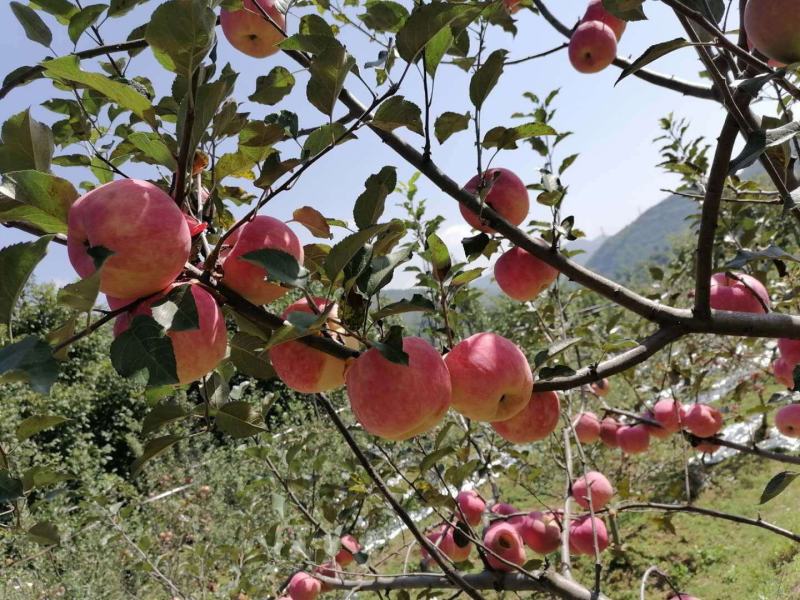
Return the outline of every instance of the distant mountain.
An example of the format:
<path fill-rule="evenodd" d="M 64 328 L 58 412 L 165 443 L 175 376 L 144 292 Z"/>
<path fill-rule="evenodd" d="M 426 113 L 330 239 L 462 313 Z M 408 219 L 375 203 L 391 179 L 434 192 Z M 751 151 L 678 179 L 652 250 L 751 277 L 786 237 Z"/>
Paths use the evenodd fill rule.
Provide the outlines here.
<path fill-rule="evenodd" d="M 613 279 L 628 279 L 635 275 L 636 268 L 645 263 L 663 264 L 667 262 L 670 249 L 674 242 L 689 231 L 690 225 L 687 217 L 698 212 L 698 204 L 684 197 L 672 195 L 644 212 L 635 220 L 616 234 L 607 238 L 599 248 L 593 252 L 586 262 L 587 267 Z"/>

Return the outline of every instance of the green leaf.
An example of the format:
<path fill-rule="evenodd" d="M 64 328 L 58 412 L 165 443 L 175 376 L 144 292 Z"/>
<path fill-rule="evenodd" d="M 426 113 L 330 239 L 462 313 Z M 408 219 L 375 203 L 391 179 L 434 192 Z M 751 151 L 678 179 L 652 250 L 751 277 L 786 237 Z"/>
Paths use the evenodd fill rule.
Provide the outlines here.
<path fill-rule="evenodd" d="M 441 114 L 436 120 L 434 126 L 434 133 L 438 142 L 442 144 L 451 136 L 456 133 L 467 129 L 471 118 L 469 113 L 462 114 L 448 111 Z"/>
<path fill-rule="evenodd" d="M 534 367 L 537 368 L 549 360 L 562 353 L 580 342 L 582 338 L 578 337 L 574 337 L 556 342 L 548 348 L 537 353 L 534 358 Z"/>
<path fill-rule="evenodd" d="M 483 274 L 484 270 L 483 268 L 474 268 L 462 272 L 452 278 L 450 285 L 452 287 L 457 287 L 465 285 L 479 278 Z"/>
<path fill-rule="evenodd" d="M 19 2 L 13 1 L 9 4 L 13 13 L 22 26 L 26 35 L 29 39 L 48 48 L 52 42 L 52 34 L 49 28 L 37 13 L 30 7 Z"/>
<path fill-rule="evenodd" d="M 30 169 L 42 171 L 49 171 L 53 154 L 54 146 L 53 135 L 51 129 L 45 125 L 34 120 L 30 114 L 30 109 L 26 110 L 9 118 L 2 126 L 2 145 L 0 145 L 0 173 Z"/>
<path fill-rule="evenodd" d="M 73 4 L 67 0 L 31 0 L 29 3 L 32 7 L 40 9 L 56 17 L 59 22 L 64 25 L 68 24 L 70 19 L 79 9 Z"/>
<path fill-rule="evenodd" d="M 355 66 L 355 59 L 347 53 L 344 47 L 337 45 L 332 45 L 313 59 L 309 69 L 310 77 L 306 91 L 308 101 L 324 114 L 331 117 L 348 72 Z"/>
<path fill-rule="evenodd" d="M 280 154 L 274 151 L 266 160 L 262 166 L 260 175 L 253 184 L 260 188 L 267 188 L 273 185 L 281 177 L 301 164 L 301 161 L 297 159 L 288 159 L 284 161 L 280 161 Z"/>
<path fill-rule="evenodd" d="M 11 476 L 8 470 L 2 469 L 4 470 L 0 470 L 0 504 L 6 504 L 12 501 L 23 497 L 23 484 L 22 480 Z"/>
<path fill-rule="evenodd" d="M 7 173 L 0 189 L 0 222 L 14 221 L 23 222 L 34 226 L 48 233 L 66 233 L 68 213 L 71 206 L 79 196 L 69 181 L 38 171 L 18 171 Z"/>
<path fill-rule="evenodd" d="M 603 0 L 603 6 L 613 15 L 626 21 L 647 20 L 642 7 L 644 0 Z"/>
<path fill-rule="evenodd" d="M 177 161 L 172 152 L 157 133 L 135 132 L 128 136 L 127 141 L 149 158 L 157 164 L 167 167 L 171 172 L 175 172 L 178 168 Z"/>
<path fill-rule="evenodd" d="M 28 336 L 20 341 L 0 348 L 0 382 L 15 381 L 27 381 L 35 391 L 44 394 L 48 394 L 58 375 L 58 364 L 52 355 L 50 345 L 46 342 L 34 336 Z"/>
<path fill-rule="evenodd" d="M 445 27 L 430 39 L 426 45 L 423 54 L 427 76 L 434 77 L 439 65 L 447 52 L 451 49 L 455 40 L 453 32 L 451 27 Z"/>
<path fill-rule="evenodd" d="M 392 96 L 383 102 L 376 111 L 370 124 L 386 131 L 392 131 L 400 127 L 405 127 L 413 132 L 423 135 L 420 107 L 409 101 L 405 100 L 403 96 Z"/>
<path fill-rule="evenodd" d="M 155 110 L 147 97 L 137 91 L 133 87 L 111 79 L 103 74 L 84 71 L 80 68 L 79 59 L 73 55 L 46 61 L 41 63 L 46 76 L 53 78 L 62 79 L 83 85 L 98 92 L 120 106 L 131 111 L 154 128 L 156 127 Z"/>
<path fill-rule="evenodd" d="M 151 317 L 144 315 L 137 315 L 132 319 L 130 327 L 116 338 L 111 344 L 110 353 L 111 362 L 118 373 L 124 377 L 132 378 L 149 386 L 158 386 L 178 383 L 175 358 L 172 344 L 163 327 Z"/>
<path fill-rule="evenodd" d="M 382 356 L 391 362 L 408 366 L 409 362 L 408 354 L 403 351 L 403 327 L 398 325 L 393 325 L 382 341 L 373 342 L 373 346 L 382 354 Z"/>
<path fill-rule="evenodd" d="M 39 466 L 35 466 L 26 470 L 22 477 L 23 483 L 23 492 L 27 493 L 34 489 L 47 487 L 58 483 L 75 479 L 72 476 L 46 467 Z"/>
<path fill-rule="evenodd" d="M 507 128 L 502 126 L 494 127 L 486 133 L 482 142 L 482 146 L 487 149 L 491 148 L 504 149 L 516 149 L 518 141 L 541 136 L 557 135 L 557 133 L 551 126 L 541 123 L 533 122 L 511 128 Z"/>
<path fill-rule="evenodd" d="M 426 243 L 426 248 L 429 260 L 432 266 L 434 275 L 438 281 L 443 281 L 451 270 L 452 263 L 449 251 L 445 244 L 437 234 L 433 233 L 428 236 Z"/>
<path fill-rule="evenodd" d="M 575 373 L 574 369 L 566 365 L 555 365 L 552 367 L 542 367 L 538 372 L 538 379 L 542 380 L 546 380 L 558 377 L 568 377 L 574 375 Z"/>
<path fill-rule="evenodd" d="M 192 285 L 179 285 L 170 290 L 164 298 L 159 300 L 152 305 L 152 318 L 167 331 L 194 331 L 199 330 L 200 326 L 196 302 L 192 289 Z"/>
<path fill-rule="evenodd" d="M 170 0 L 155 8 L 145 34 L 146 41 L 152 49 L 157 60 L 167 69 L 190 79 L 214 44 L 215 36 L 216 14 L 209 8 L 207 0 Z"/>
<path fill-rule="evenodd" d="M 147 435 L 159 429 L 164 426 L 182 419 L 191 414 L 178 404 L 168 402 L 164 402 L 154 407 L 145 417 L 142 423 L 142 435 Z"/>
<path fill-rule="evenodd" d="M 302 225 L 312 233 L 316 237 L 331 239 L 332 237 L 329 221 L 318 211 L 312 207 L 308 206 L 303 206 L 293 211 L 293 220 Z"/>
<path fill-rule="evenodd" d="M 729 172 L 732 174 L 753 164 L 759 157 L 763 153 L 769 148 L 780 145 L 792 139 L 800 133 L 800 122 L 794 121 L 780 127 L 766 130 L 760 129 L 748 136 L 745 146 L 739 155 L 731 161 Z"/>
<path fill-rule="evenodd" d="M 168 435 L 161 437 L 152 439 L 147 442 L 141 455 L 134 460 L 131 466 L 131 474 L 134 478 L 139 472 L 145 463 L 163 453 L 176 443 L 180 441 L 183 437 L 174 435 Z"/>
<path fill-rule="evenodd" d="M 461 242 L 465 254 L 470 261 L 484 253 L 492 240 L 486 233 L 481 233 L 471 237 L 463 238 Z"/>
<path fill-rule="evenodd" d="M 46 546 L 51 545 L 57 545 L 60 541 L 60 535 L 57 526 L 50 522 L 38 522 L 28 530 L 27 534 L 35 543 Z"/>
<path fill-rule="evenodd" d="M 369 0 L 366 4 L 366 13 L 357 16 L 369 28 L 375 31 L 396 33 L 408 17 L 408 10 L 402 5 L 396 2 L 389 0 Z"/>
<path fill-rule="evenodd" d="M 763 491 L 760 498 L 759 504 L 764 504 L 772 499 L 776 497 L 784 491 L 800 473 L 791 471 L 785 471 L 777 474 L 768 482 Z"/>
<path fill-rule="evenodd" d="M 480 109 L 488 96 L 496 85 L 503 72 L 507 50 L 500 49 L 493 51 L 486 60 L 477 70 L 472 77 L 470 82 L 469 91 L 470 100 L 477 109 Z"/>
<path fill-rule="evenodd" d="M 396 41 L 397 51 L 406 62 L 413 62 L 428 42 L 443 29 L 448 27 L 457 20 L 465 25 L 472 21 L 480 14 L 484 7 L 479 5 L 461 4 L 452 4 L 444 2 L 436 2 L 417 6 L 397 34 Z"/>
<path fill-rule="evenodd" d="M 194 99 L 194 118 L 191 137 L 188 146 L 192 150 L 196 149 L 221 105 L 232 92 L 238 75 L 226 66 L 216 81 L 200 85 Z M 180 105 L 176 135 L 177 139 L 183 139 L 184 135 L 183 131 L 187 118 L 189 102 L 188 95 L 183 100 Z M 240 132 L 240 144 L 242 134 L 249 130 L 250 124 Z"/>
<path fill-rule="evenodd" d="M 265 269 L 267 280 L 276 282 L 293 287 L 303 288 L 307 285 L 309 272 L 290 254 L 279 250 L 268 248 L 264 248 L 243 254 L 241 258 Z"/>
<path fill-rule="evenodd" d="M 10 324 L 11 316 L 17 300 L 34 269 L 44 256 L 49 242 L 53 239 L 52 236 L 44 236 L 35 241 L 19 243 L 0 249 L 0 302 L 0 324 Z"/>
<path fill-rule="evenodd" d="M 329 147 L 355 138 L 354 134 L 348 134 L 344 125 L 338 122 L 325 124 L 316 129 L 307 137 L 303 147 L 302 156 L 303 160 L 308 160 L 314 157 Z"/>
<path fill-rule="evenodd" d="M 223 405 L 218 411 L 215 418 L 217 427 L 224 433 L 236 439 L 250 437 L 267 431 L 264 427 L 254 423 L 258 416 L 254 413 L 252 405 L 246 402 L 236 401 Z"/>
<path fill-rule="evenodd" d="M 362 230 L 372 226 L 377 223 L 384 211 L 386 197 L 395 190 L 397 179 L 396 168 L 391 166 L 385 166 L 379 172 L 368 177 L 365 183 L 365 191 L 360 194 L 355 203 L 353 213 L 357 227 Z"/>
<path fill-rule="evenodd" d="M 268 105 L 273 105 L 279 102 L 292 91 L 295 81 L 294 75 L 284 67 L 279 66 L 273 68 L 268 75 L 258 77 L 256 81 L 256 91 L 248 98 L 252 101 Z"/>
<path fill-rule="evenodd" d="M 240 332 L 233 336 L 231 341 L 230 360 L 241 374 L 261 380 L 266 381 L 276 378 L 276 374 L 268 359 L 268 355 L 265 349 L 265 342 L 259 337 Z"/>
<path fill-rule="evenodd" d="M 763 250 L 756 250 L 738 249 L 734 258 L 723 267 L 727 270 L 736 270 L 740 269 L 751 262 L 763 260 L 800 262 L 800 258 L 785 251 L 777 246 L 772 245 Z"/>
<path fill-rule="evenodd" d="M 109 17 L 119 17 L 126 14 L 136 6 L 147 1 L 148 0 L 111 0 L 110 4 L 109 13 Z"/>
<path fill-rule="evenodd" d="M 17 440 L 21 442 L 28 439 L 37 434 L 48 429 L 55 427 L 71 420 L 67 418 L 55 415 L 33 415 L 23 420 L 16 428 L 15 433 Z"/>
<path fill-rule="evenodd" d="M 70 18 L 68 29 L 68 34 L 71 41 L 75 44 L 79 39 L 85 30 L 93 25 L 109 6 L 102 4 L 93 4 L 85 7 Z"/>
<path fill-rule="evenodd" d="M 389 316 L 412 312 L 434 312 L 436 309 L 435 305 L 428 299 L 417 293 L 414 293 L 411 299 L 402 300 L 385 306 L 379 310 L 372 313 L 373 320 L 379 320 Z"/>
<path fill-rule="evenodd" d="M 641 69 L 659 58 L 679 49 L 695 45 L 681 37 L 657 44 L 651 46 L 641 55 L 627 67 L 623 69 L 615 84 L 620 82 L 623 78 L 635 73 Z"/>
<path fill-rule="evenodd" d="M 388 224 L 378 224 L 349 235 L 333 246 L 325 261 L 324 267 L 325 273 L 331 281 L 335 281 L 338 276 L 350 261 L 366 244 L 372 237 L 382 232 L 388 228 Z"/>
<path fill-rule="evenodd" d="M 395 253 L 374 257 L 371 261 L 370 268 L 366 270 L 360 279 L 360 287 L 369 297 L 373 296 L 391 282 L 394 272 L 398 266 L 410 260 L 411 256 L 411 249 L 405 249 Z"/>

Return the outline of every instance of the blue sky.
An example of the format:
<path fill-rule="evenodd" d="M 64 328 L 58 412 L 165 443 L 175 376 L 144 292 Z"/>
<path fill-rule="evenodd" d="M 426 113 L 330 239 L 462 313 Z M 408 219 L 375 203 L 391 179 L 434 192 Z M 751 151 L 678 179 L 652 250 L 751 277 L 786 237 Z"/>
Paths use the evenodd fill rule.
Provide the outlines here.
<path fill-rule="evenodd" d="M 483 130 L 508 122 L 510 114 L 530 107 L 522 95 L 526 90 L 541 95 L 560 87 L 555 128 L 575 132 L 560 147 L 561 157 L 577 152 L 581 155 L 562 180 L 571 189 L 564 209 L 590 237 L 614 233 L 665 196 L 659 189 L 676 185 L 676 179 L 655 167 L 661 158 L 651 140 L 659 134 L 658 119 L 670 112 L 692 120 L 692 134 L 715 138 L 724 115 L 718 104 L 684 97 L 631 77 L 614 87 L 619 71 L 613 66 L 596 75 L 580 75 L 570 67 L 565 50 L 545 58 L 508 67 L 483 109 Z M 367 130 L 360 131 L 358 140 L 346 143 L 318 162 L 294 188 L 268 205 L 268 213 L 287 220 L 295 208 L 310 204 L 329 217 L 348 219 L 366 178 L 385 165 L 397 165 L 399 178 L 406 181 L 414 171 Z M 284 108 L 299 113 L 301 128 L 321 124 L 325 118 L 305 101 L 305 74 L 298 73 L 295 89 L 277 108 L 251 104 L 245 99 L 253 92 L 255 79 L 280 63 L 295 72 L 297 66 L 284 56 L 256 60 L 240 54 L 221 37 L 218 50 L 219 64 L 230 62 L 241 73 L 234 96 L 246 102 L 253 118 Z M 489 35 L 488 48 L 506 47 L 512 60 L 560 45 L 564 39 L 540 18 L 525 10 L 517 14 L 518 34 L 515 38 L 498 30 Z M 619 56 L 636 57 L 652 44 L 683 35 L 674 16 L 661 3 L 648 3 L 649 21 L 629 24 L 618 50 Z M 4 75 L 22 64 L 31 64 L 45 57 L 48 50 L 26 39 L 6 2 L 0 9 L 4 25 L 0 43 L 0 74 Z M 433 160 L 456 181 L 466 181 L 475 173 L 475 156 L 471 132 L 461 132 L 440 146 L 434 141 Z M 432 113 L 470 110 L 467 74 L 453 66 L 440 68 L 437 78 Z M 460 254 L 459 240 L 470 232 L 459 215 L 456 203 L 422 179 L 420 196 L 428 199 L 429 212 L 445 216 L 444 237 L 455 253 Z M 55 116 L 37 105 L 51 95 L 54 88 L 45 80 L 15 90 L 0 104 L 0 120 L 31 106 L 36 119 L 51 123 Z M 537 181 L 542 158 L 522 146 L 518 151 L 503 151 L 493 164 L 514 169 L 528 184 Z M 158 0 L 153 0 L 121 18 L 106 21 L 101 30 L 107 43 L 124 40 L 133 28 L 147 21 Z M 685 49 L 659 60 L 652 68 L 697 82 L 699 66 L 692 49 Z M 36 272 L 37 279 L 65 283 L 76 278 L 62 248 L 54 246 Z M 130 73 L 146 74 L 163 94 L 172 80 L 147 50 L 135 58 Z M 378 49 L 367 44 L 361 32 L 345 29 L 342 39 L 361 64 L 374 59 Z M 555 13 L 569 26 L 583 14 L 585 0 L 560 0 L 550 2 Z M 60 56 L 73 50 L 63 28 L 45 15 L 55 34 L 54 49 Z M 415 73 L 409 74 L 402 93 L 421 105 L 421 85 Z M 0 227 L 0 246 L 27 239 L 27 235 Z M 124 167 L 135 176 L 157 178 L 157 174 L 148 167 Z M 77 169 L 66 169 L 59 173 L 76 183 L 85 178 Z M 346 85 L 363 99 L 368 96 L 362 85 L 351 78 Z M 532 202 L 531 218 L 546 218 L 547 209 Z M 301 12 L 288 18 L 288 31 L 294 31 Z M 422 138 L 411 133 L 404 137 L 421 148 Z M 393 286 L 408 285 L 410 278 L 398 275 Z M 79 41 L 78 49 L 91 47 L 92 41 L 85 36 Z M 305 243 L 312 239 L 300 227 L 294 227 Z M 389 208 L 386 216 L 393 216 L 397 210 Z M 373 75 L 367 72 L 366 81 L 374 81 Z M 84 68 L 96 69 L 84 61 Z"/>

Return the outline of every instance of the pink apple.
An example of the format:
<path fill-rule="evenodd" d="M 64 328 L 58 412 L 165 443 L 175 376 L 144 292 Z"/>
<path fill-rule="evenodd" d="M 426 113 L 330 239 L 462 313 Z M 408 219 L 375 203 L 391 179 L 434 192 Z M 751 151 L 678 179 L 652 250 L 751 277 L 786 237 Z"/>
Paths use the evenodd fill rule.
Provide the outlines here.
<path fill-rule="evenodd" d="M 607 11 L 603 5 L 603 0 L 589 0 L 587 9 L 582 20 L 584 22 L 599 21 L 610 27 L 614 33 L 617 40 L 621 38 L 626 28 L 627 23 Z"/>
<path fill-rule="evenodd" d="M 674 399 L 670 398 L 664 398 L 655 403 L 652 410 L 652 419 L 661 424 L 663 429 L 670 433 L 678 433 L 681 429 L 680 419 L 682 406 L 681 403 Z"/>
<path fill-rule="evenodd" d="M 578 72 L 588 74 L 601 71 L 610 65 L 616 57 L 617 51 L 617 38 L 613 29 L 600 21 L 582 22 L 573 32 L 569 44 L 568 53 L 571 64 Z"/>
<path fill-rule="evenodd" d="M 643 453 L 649 448 L 650 440 L 650 435 L 648 430 L 643 424 L 631 425 L 621 425 L 617 431 L 617 442 L 618 446 L 623 453 L 632 454 Z"/>
<path fill-rule="evenodd" d="M 682 422 L 687 430 L 697 437 L 704 438 L 711 437 L 717 434 L 722 428 L 723 418 L 719 410 L 706 404 L 695 404 L 684 407 L 682 418 Z"/>
<path fill-rule="evenodd" d="M 408 365 L 393 362 L 383 357 L 377 348 L 371 348 L 353 361 L 346 371 L 345 378 L 351 408 L 356 418 L 365 430 L 377 436 L 392 440 L 404 440 L 428 431 L 440 422 L 449 408 L 452 395 L 451 391 L 450 374 L 440 354 L 426 341 L 417 337 L 406 337 L 403 341 L 403 350 L 409 357 Z"/>
<path fill-rule="evenodd" d="M 601 427 L 601 423 L 597 415 L 592 412 L 584 412 L 577 415 L 572 424 L 574 430 L 577 438 L 581 444 L 594 443 L 600 439 Z"/>
<path fill-rule="evenodd" d="M 318 350 L 309 347 L 298 341 L 291 340 L 273 347 L 269 351 L 270 361 L 279 378 L 290 388 L 303 393 L 318 393 L 338 388 L 344 385 L 345 361 Z M 282 316 L 285 320 L 292 312 L 313 313 L 306 298 L 302 298 L 291 305 L 284 311 Z M 329 313 L 328 328 L 329 332 L 342 332 L 334 322 L 338 317 L 338 310 L 335 303 Z M 314 298 L 318 315 L 326 310 L 327 302 L 324 298 Z M 334 334 L 338 341 L 342 341 L 338 334 Z"/>
<path fill-rule="evenodd" d="M 608 379 L 604 378 L 600 380 L 592 383 L 591 382 L 590 387 L 591 391 L 598 397 L 604 397 L 608 395 L 610 391 L 610 383 Z"/>
<path fill-rule="evenodd" d="M 280 28 L 285 30 L 285 18 L 275 5 L 275 0 L 244 0 L 243 9 L 232 11 L 222 10 L 220 14 L 220 24 L 224 35 L 232 46 L 243 53 L 256 58 L 262 58 L 272 55 L 279 51 L 277 44 L 284 40 L 284 35 L 273 24 L 269 22 L 257 8 L 256 3 L 271 17 Z"/>
<path fill-rule="evenodd" d="M 112 253 L 101 266 L 100 291 L 114 297 L 136 299 L 162 290 L 172 283 L 181 272 L 189 257 L 191 242 L 189 229 L 183 214 L 170 196 L 158 187 L 148 182 L 134 179 L 123 179 L 99 186 L 76 200 L 69 209 L 67 241 L 69 260 L 82 278 L 90 277 L 96 270 L 94 261 L 89 252 L 90 248 L 102 247 Z"/>
<path fill-rule="evenodd" d="M 303 572 L 297 572 L 292 577 L 287 587 L 287 592 L 292 600 L 315 600 L 320 593 L 322 585 L 320 581 L 316 579 L 310 574 Z"/>
<path fill-rule="evenodd" d="M 349 566 L 353 562 L 355 554 L 359 553 L 363 548 L 354 536 L 348 534 L 341 537 L 340 541 L 341 545 L 341 548 L 335 556 L 335 562 L 343 567 Z"/>
<path fill-rule="evenodd" d="M 782 435 L 793 438 L 800 438 L 800 404 L 790 404 L 779 409 L 775 416 L 775 425 Z"/>
<path fill-rule="evenodd" d="M 166 331 L 172 343 L 179 383 L 186 384 L 199 379 L 213 370 L 225 358 L 227 351 L 227 333 L 224 316 L 214 297 L 199 284 L 182 283 L 173 285 L 169 289 L 189 285 L 197 311 L 199 328 L 191 330 Z M 134 315 L 152 315 L 152 305 L 165 297 L 163 293 L 147 301 L 140 304 L 131 312 L 122 313 L 117 317 L 114 327 L 115 337 L 127 330 Z M 110 308 L 114 310 L 131 303 L 133 299 L 121 299 L 108 296 L 107 300 Z"/>
<path fill-rule="evenodd" d="M 538 554 L 546 555 L 556 550 L 560 545 L 561 530 L 558 519 L 553 513 L 547 512 L 534 511 L 530 513 L 522 527 L 517 528 L 522 537 L 525 544 Z"/>
<path fill-rule="evenodd" d="M 528 443 L 545 439 L 556 430 L 560 415 L 560 404 L 557 392 L 547 392 L 533 393 L 527 406 L 519 413 L 505 421 L 493 422 L 492 426 L 498 434 L 506 440 L 518 444 Z"/>
<path fill-rule="evenodd" d="M 783 358 L 780 358 L 772 363 L 772 371 L 778 382 L 784 385 L 789 389 L 794 389 L 794 365 L 790 362 Z"/>
<path fill-rule="evenodd" d="M 303 248 L 298 238 L 286 224 L 279 220 L 269 216 L 259 215 L 249 222 L 238 228 L 226 241 L 227 248 L 222 258 L 223 283 L 254 304 L 267 304 L 284 295 L 288 290 L 276 283 L 266 281 L 267 274 L 264 268 L 242 258 L 243 255 L 262 249 L 271 249 L 281 251 L 291 255 L 302 265 L 303 259 Z"/>
<path fill-rule="evenodd" d="M 737 274 L 733 277 L 729 277 L 724 273 L 716 273 L 711 277 L 710 300 L 710 308 L 717 310 L 756 313 L 765 313 L 770 305 L 769 295 L 766 289 L 760 281 L 746 274 Z"/>
<path fill-rule="evenodd" d="M 515 300 L 523 302 L 534 299 L 557 279 L 559 272 L 528 252 L 518 247 L 514 247 L 502 255 L 494 265 L 494 275 L 499 287 L 506 295 Z"/>
<path fill-rule="evenodd" d="M 592 509 L 596 511 L 605 507 L 614 495 L 614 491 L 612 485 L 604 475 L 596 471 L 589 471 L 585 475 L 580 477 L 573 482 L 572 489 L 572 495 L 578 505 L 588 510 L 590 505 L 589 498 L 591 498 Z"/>
<path fill-rule="evenodd" d="M 507 221 L 515 226 L 521 224 L 527 216 L 529 211 L 529 201 L 528 190 L 520 178 L 510 170 L 503 168 L 492 168 L 483 173 L 483 182 L 484 202 Z M 462 205 L 460 210 L 463 217 L 473 228 L 488 233 L 494 232 L 493 228 L 483 224 L 479 216 Z M 477 174 L 464 185 L 464 190 L 472 194 L 477 195 L 481 179 Z"/>
<path fill-rule="evenodd" d="M 473 545 L 472 543 L 467 541 L 465 545 L 461 546 L 456 542 L 456 538 L 454 526 L 450 524 L 437 526 L 437 528 L 425 535 L 434 546 L 435 546 L 446 556 L 455 563 L 464 562 L 469 558 Z M 422 548 L 423 560 L 429 560 L 430 556 L 426 549 Z"/>
<path fill-rule="evenodd" d="M 598 549 L 601 552 L 607 548 L 609 543 L 608 534 L 604 522 L 599 518 L 586 515 L 572 521 L 570 525 L 570 532 L 569 541 L 570 549 L 573 554 L 584 555 L 594 555 L 594 535 L 596 530 L 597 543 Z"/>
<path fill-rule="evenodd" d="M 533 383 L 533 378 L 530 367 L 524 354 L 514 343 L 503 337 L 493 333 L 478 333 L 460 342 L 444 357 L 452 384 L 452 400 L 453 408 L 470 419 L 490 422 L 507 420 L 521 412 L 530 402 Z"/>
<path fill-rule="evenodd" d="M 800 363 L 800 340 L 785 338 L 778 339 L 777 345 L 781 358 L 792 364 L 796 364 Z"/>
<path fill-rule="evenodd" d="M 616 448 L 619 446 L 617 438 L 618 429 L 620 428 L 620 423 L 612 417 L 605 417 L 601 422 L 600 439 L 604 445 L 610 448 Z"/>
<path fill-rule="evenodd" d="M 500 516 L 508 516 L 516 514 L 522 512 L 514 506 L 507 503 L 499 502 L 492 505 L 490 509 L 490 513 Z"/>
<path fill-rule="evenodd" d="M 652 425 L 648 423 L 643 423 L 651 436 L 660 439 L 667 439 L 673 434 L 662 426 L 658 425 Z M 643 418 L 648 419 L 652 421 L 656 421 L 654 413 L 649 410 L 643 413 Z"/>
<path fill-rule="evenodd" d="M 487 561 L 490 567 L 499 571 L 510 572 L 515 569 L 498 559 L 498 556 L 508 562 L 520 566 L 525 563 L 526 556 L 523 541 L 516 527 L 508 523 L 502 522 L 495 522 L 486 529 L 483 541 L 485 547 L 489 550 L 486 554 Z"/>
<path fill-rule="evenodd" d="M 788 64 L 800 61 L 800 17 L 796 0 L 749 0 L 744 10 L 744 24 L 748 38 L 760 52 L 769 58 Z"/>
<path fill-rule="evenodd" d="M 486 503 L 475 490 L 462 490 L 457 494 L 456 499 L 459 509 L 456 513 L 456 517 L 460 519 L 463 517 L 469 525 L 473 527 L 477 526 L 481 523 L 483 514 L 486 508 Z"/>
<path fill-rule="evenodd" d="M 678 595 L 674 595 L 669 598 L 669 600 L 700 600 L 700 599 L 690 595 L 682 593 Z"/>

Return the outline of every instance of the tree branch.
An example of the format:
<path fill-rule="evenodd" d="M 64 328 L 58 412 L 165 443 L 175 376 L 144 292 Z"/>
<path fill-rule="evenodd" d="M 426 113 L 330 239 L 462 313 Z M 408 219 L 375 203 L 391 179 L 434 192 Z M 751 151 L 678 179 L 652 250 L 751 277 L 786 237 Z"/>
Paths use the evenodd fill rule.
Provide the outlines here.
<path fill-rule="evenodd" d="M 779 462 L 790 464 L 800 465 L 800 456 L 796 456 L 764 450 L 755 445 L 750 446 L 733 442 L 717 436 L 706 438 L 701 438 L 687 433 L 686 437 L 693 445 L 697 443 L 709 443 L 730 448 L 746 454 L 750 454 Z"/>

